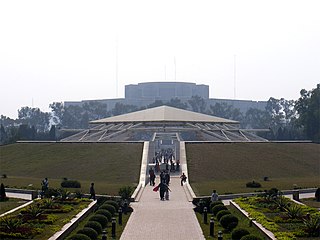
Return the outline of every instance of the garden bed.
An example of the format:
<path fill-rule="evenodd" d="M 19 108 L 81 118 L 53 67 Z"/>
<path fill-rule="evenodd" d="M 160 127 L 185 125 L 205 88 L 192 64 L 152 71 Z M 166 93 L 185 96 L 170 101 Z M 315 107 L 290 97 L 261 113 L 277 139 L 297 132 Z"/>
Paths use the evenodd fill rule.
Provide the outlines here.
<path fill-rule="evenodd" d="M 75 215 L 88 206 L 91 201 L 87 199 L 75 199 L 62 201 L 60 198 L 59 202 L 54 199 L 38 199 L 28 206 L 18 210 L 1 218 L 0 231 L 0 239 L 32 239 L 41 240 L 50 238 L 54 233 L 58 231 L 75 216 Z"/>
<path fill-rule="evenodd" d="M 274 193 L 270 193 L 262 195 L 261 196 L 244 198 L 235 199 L 234 202 L 239 205 L 242 209 L 248 213 L 250 218 L 254 219 L 264 227 L 273 233 L 277 239 L 282 240 L 297 239 L 301 240 L 308 239 L 308 240 L 315 239 L 319 239 L 319 234 L 320 214 L 318 210 L 314 208 L 296 203 L 285 197 L 280 194 Z"/>
<path fill-rule="evenodd" d="M 225 229 L 220 223 L 217 216 L 221 210 L 215 214 L 210 210 L 208 212 L 207 217 L 207 223 L 204 223 L 204 213 L 200 210 L 199 205 L 197 202 L 197 206 L 195 209 L 195 213 L 199 223 L 204 235 L 205 239 L 217 239 L 219 231 L 223 234 L 223 239 L 232 239 L 232 234 L 233 230 L 237 229 L 245 229 L 250 235 L 254 235 L 260 238 L 260 239 L 264 239 L 264 235 L 250 224 L 250 220 L 231 207 L 229 206 L 225 206 L 225 208 L 229 211 L 231 215 L 235 216 L 238 220 L 238 222 L 237 226 L 233 229 Z M 213 218 L 214 222 L 214 236 L 210 236 L 210 221 L 211 217 Z M 208 210 L 209 209 L 210 209 L 209 202 L 207 202 L 206 206 Z"/>

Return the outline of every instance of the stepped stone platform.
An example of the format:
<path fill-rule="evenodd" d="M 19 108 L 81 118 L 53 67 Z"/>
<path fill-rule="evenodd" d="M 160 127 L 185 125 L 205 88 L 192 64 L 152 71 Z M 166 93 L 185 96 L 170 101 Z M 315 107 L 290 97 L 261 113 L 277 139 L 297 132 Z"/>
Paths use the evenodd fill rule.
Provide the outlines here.
<path fill-rule="evenodd" d="M 134 210 L 120 239 L 123 240 L 147 240 L 151 239 L 156 240 L 161 240 L 165 239 L 170 240 L 201 240 L 205 239 L 193 209 L 193 204 L 189 202 L 185 191 L 185 187 L 180 186 L 180 178 L 172 175 L 170 185 L 170 201 L 160 201 L 159 192 L 154 192 L 152 186 L 146 185 L 139 201 L 131 204 Z M 160 183 L 158 178 L 156 184 Z"/>

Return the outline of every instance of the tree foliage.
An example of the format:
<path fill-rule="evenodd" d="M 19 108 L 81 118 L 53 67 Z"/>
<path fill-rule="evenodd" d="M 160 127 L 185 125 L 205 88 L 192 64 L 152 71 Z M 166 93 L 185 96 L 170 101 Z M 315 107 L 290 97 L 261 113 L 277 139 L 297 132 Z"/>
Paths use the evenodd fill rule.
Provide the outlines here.
<path fill-rule="evenodd" d="M 298 122 L 299 126 L 303 127 L 305 135 L 310 139 L 316 142 L 320 142 L 320 85 L 318 83 L 316 88 L 309 91 L 302 89 L 300 92 L 300 97 L 295 103 L 295 107 L 299 115 L 299 119 Z"/>

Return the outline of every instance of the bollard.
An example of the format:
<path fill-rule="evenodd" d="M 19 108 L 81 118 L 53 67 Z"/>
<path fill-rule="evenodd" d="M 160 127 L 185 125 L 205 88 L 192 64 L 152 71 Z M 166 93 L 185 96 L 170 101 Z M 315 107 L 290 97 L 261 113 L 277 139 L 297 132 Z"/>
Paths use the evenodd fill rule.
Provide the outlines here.
<path fill-rule="evenodd" d="M 114 218 L 112 218 L 112 238 L 115 238 L 116 236 L 116 219 Z"/>
<path fill-rule="evenodd" d="M 214 236 L 214 220 L 212 216 L 210 219 L 210 236 Z"/>
<path fill-rule="evenodd" d="M 222 231 L 219 231 L 218 234 L 218 240 L 223 240 L 223 236 Z"/>
<path fill-rule="evenodd" d="M 207 221 L 207 207 L 204 207 L 203 211 L 204 215 L 204 220 L 203 218 L 204 224 L 205 224 L 209 223 Z"/>
<path fill-rule="evenodd" d="M 107 235 L 105 229 L 102 233 L 102 240 L 107 240 Z"/>
<path fill-rule="evenodd" d="M 119 207 L 118 212 L 119 215 L 118 222 L 119 225 L 122 225 L 122 209 L 123 208 Z"/>

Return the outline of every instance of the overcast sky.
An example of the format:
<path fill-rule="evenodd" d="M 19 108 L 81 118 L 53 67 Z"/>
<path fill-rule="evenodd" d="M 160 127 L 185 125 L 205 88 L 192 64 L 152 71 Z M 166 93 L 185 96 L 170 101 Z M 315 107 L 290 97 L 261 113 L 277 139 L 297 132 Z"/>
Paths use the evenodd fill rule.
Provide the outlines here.
<path fill-rule="evenodd" d="M 57 102 L 124 97 L 124 85 L 142 82 L 163 81 L 181 81 L 210 85 L 210 98 L 266 100 L 270 97 L 292 99 L 297 99 L 302 88 L 310 90 L 320 83 L 320 0 L 282 1 L 239 1 L 199 1 L 151 1 L 120 1 L 8 1 L 0 0 L 0 80 L 1 84 L 0 103 L 0 114 L 13 118 L 17 118 L 17 110 L 24 106 L 38 107 L 43 111 L 49 111 L 49 103 Z M 234 72 L 236 77 L 236 84 L 234 84 Z"/>

